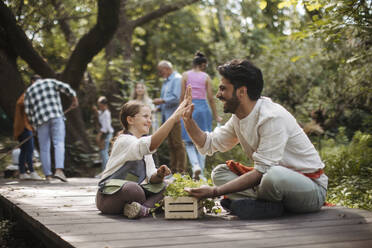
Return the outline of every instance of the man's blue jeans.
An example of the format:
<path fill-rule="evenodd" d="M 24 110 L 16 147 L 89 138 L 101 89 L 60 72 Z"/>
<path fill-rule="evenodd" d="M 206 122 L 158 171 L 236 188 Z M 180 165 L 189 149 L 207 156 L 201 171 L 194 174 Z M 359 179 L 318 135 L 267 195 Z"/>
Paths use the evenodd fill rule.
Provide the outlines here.
<path fill-rule="evenodd" d="M 37 132 L 40 148 L 40 157 L 42 164 L 44 175 L 48 176 L 52 175 L 51 166 L 51 158 L 50 151 L 51 141 L 53 142 L 55 161 L 55 167 L 62 169 L 64 168 L 65 144 L 65 124 L 63 118 L 59 117 L 60 118 L 54 118 L 47 121 L 37 128 Z"/>
<path fill-rule="evenodd" d="M 24 130 L 20 136 L 18 137 L 18 141 L 21 142 L 30 137 L 31 135 L 31 138 L 26 142 L 20 146 L 19 163 L 19 170 L 21 174 L 25 173 L 26 171 L 25 163 L 27 163 L 29 171 L 32 172 L 34 171 L 33 166 L 33 160 L 32 162 L 34 148 L 33 135 L 32 131 L 28 130 L 29 129 L 24 129 Z"/>

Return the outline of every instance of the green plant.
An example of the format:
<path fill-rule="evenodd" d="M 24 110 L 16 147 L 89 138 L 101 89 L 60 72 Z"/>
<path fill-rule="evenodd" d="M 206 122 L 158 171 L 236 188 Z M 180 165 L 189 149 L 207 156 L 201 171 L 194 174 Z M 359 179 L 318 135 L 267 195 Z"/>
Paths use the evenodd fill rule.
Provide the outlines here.
<path fill-rule="evenodd" d="M 360 132 L 361 131 L 356 132 L 350 143 L 348 142 L 343 128 L 341 128 L 338 135 L 333 139 L 324 140 L 322 146 L 324 147 L 321 151 L 321 155 L 326 165 L 325 169 L 326 173 L 329 178 L 329 183 L 327 200 L 332 203 L 354 208 L 360 208 L 372 210 L 372 182 L 370 178 L 372 174 L 372 135 Z"/>
<path fill-rule="evenodd" d="M 183 196 L 189 196 L 189 194 L 183 189 L 186 188 L 196 188 L 204 186 L 202 185 L 207 185 L 212 186 L 213 184 L 211 180 L 210 179 L 206 182 L 202 180 L 197 181 L 192 179 L 189 175 L 174 174 L 173 177 L 174 177 L 174 181 L 170 184 L 167 187 L 164 194 L 166 196 L 174 197 L 175 198 Z M 204 199 L 202 202 L 208 213 L 212 213 L 212 212 L 216 214 L 222 211 L 219 208 L 215 207 L 215 203 L 213 199 Z"/>

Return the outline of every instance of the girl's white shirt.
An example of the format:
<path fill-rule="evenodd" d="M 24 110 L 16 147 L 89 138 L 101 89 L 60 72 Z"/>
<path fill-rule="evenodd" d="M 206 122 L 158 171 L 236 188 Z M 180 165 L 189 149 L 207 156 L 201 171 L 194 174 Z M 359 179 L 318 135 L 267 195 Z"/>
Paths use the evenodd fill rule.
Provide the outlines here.
<path fill-rule="evenodd" d="M 119 169 L 128 161 L 132 161 L 144 159 L 146 167 L 146 179 L 141 184 L 149 183 L 151 176 L 157 172 L 154 161 L 152 155 L 157 150 L 150 151 L 151 136 L 146 136 L 139 138 L 132 135 L 126 134 L 120 134 L 117 138 L 114 144 L 108 161 L 105 169 L 102 175 L 102 179 L 107 177 L 113 174 Z"/>

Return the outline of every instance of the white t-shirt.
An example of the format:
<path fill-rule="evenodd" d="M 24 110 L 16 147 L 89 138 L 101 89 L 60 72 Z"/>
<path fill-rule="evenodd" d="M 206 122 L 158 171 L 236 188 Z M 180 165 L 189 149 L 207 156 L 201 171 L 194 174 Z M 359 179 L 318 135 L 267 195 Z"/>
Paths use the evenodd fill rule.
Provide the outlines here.
<path fill-rule="evenodd" d="M 271 167 L 280 165 L 299 172 L 307 173 L 315 172 L 325 166 L 315 148 L 294 117 L 284 108 L 280 105 L 271 101 L 271 99 L 266 97 L 261 97 L 250 114 L 241 120 L 234 114 L 225 125 L 217 128 L 212 132 L 207 134 L 206 142 L 203 147 L 197 147 L 202 154 L 212 155 L 216 151 L 224 152 L 229 150 L 239 143 L 244 151 L 254 162 L 254 166 L 257 171 L 264 173 Z M 320 178 L 315 180 L 320 185 L 327 189 L 328 177 L 323 173 Z"/>
<path fill-rule="evenodd" d="M 103 133 L 113 133 L 114 131 L 112 126 L 111 125 L 111 115 L 110 111 L 106 109 L 107 110 L 101 111 L 99 109 L 98 113 L 99 115 L 98 117 L 100 125 L 101 126 L 100 131 Z"/>
<path fill-rule="evenodd" d="M 120 134 L 117 138 L 114 144 L 108 161 L 105 169 L 101 177 L 102 179 L 107 177 L 111 175 L 119 169 L 128 161 L 132 161 L 144 159 L 146 167 L 146 179 L 141 183 L 149 183 L 151 176 L 157 172 L 153 158 L 152 153 L 156 152 L 156 149 L 152 151 L 149 150 L 151 142 L 151 136 L 147 136 L 139 138 L 132 135 L 126 134 Z"/>

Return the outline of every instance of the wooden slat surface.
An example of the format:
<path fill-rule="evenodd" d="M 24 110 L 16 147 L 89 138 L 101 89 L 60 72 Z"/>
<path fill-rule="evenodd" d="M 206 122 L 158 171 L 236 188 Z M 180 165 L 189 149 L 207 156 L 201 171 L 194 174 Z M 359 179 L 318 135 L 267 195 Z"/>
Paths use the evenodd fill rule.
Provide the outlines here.
<path fill-rule="evenodd" d="M 101 214 L 95 207 L 95 198 L 97 179 L 87 178 L 71 178 L 67 184 L 57 181 L 47 184 L 43 182 L 7 180 L 0 180 L 0 206 L 3 211 L 9 212 L 28 225 L 50 247 L 85 247 L 89 248 L 128 247 L 209 247 L 213 248 L 240 247 L 338 247 L 372 247 L 372 212 L 356 209 L 350 209 L 339 207 L 325 207 L 319 212 L 310 214 L 296 215 L 288 214 L 280 218 L 269 220 L 263 220 L 245 221 L 226 215 L 213 216 L 209 215 L 197 220 L 167 220 L 160 216 L 155 219 L 151 217 L 135 220 L 129 220 L 124 217 L 112 215 L 106 216 Z"/>

